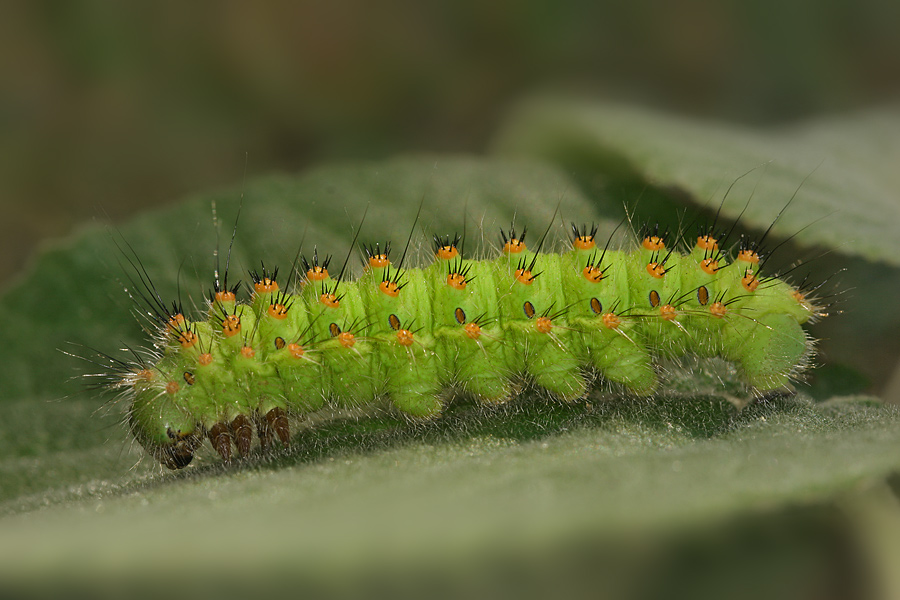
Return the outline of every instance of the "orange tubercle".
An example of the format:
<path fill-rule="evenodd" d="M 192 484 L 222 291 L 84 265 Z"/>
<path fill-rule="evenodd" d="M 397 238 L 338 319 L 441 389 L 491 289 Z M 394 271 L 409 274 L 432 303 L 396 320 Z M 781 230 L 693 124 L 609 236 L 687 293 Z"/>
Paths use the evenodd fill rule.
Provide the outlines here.
<path fill-rule="evenodd" d="M 792 298 L 796 300 L 805 310 L 812 312 L 816 312 L 817 310 L 813 303 L 807 299 L 804 293 L 797 289 L 794 289 L 791 293 Z"/>
<path fill-rule="evenodd" d="M 523 252 L 526 250 L 526 245 L 522 241 L 513 238 L 508 240 L 504 245 L 503 250 L 504 254 L 515 254 Z"/>
<path fill-rule="evenodd" d="M 322 281 L 328 278 L 329 276 L 327 269 L 318 265 L 307 270 L 306 276 L 309 281 Z"/>
<path fill-rule="evenodd" d="M 272 304 L 268 307 L 267 314 L 273 318 L 278 320 L 282 320 L 286 318 L 288 312 L 288 308 L 283 304 L 279 303 L 274 303 L 276 304 Z"/>
<path fill-rule="evenodd" d="M 400 289 L 396 282 L 390 281 L 382 281 L 379 285 L 379 290 L 386 295 L 393 297 L 399 297 Z"/>
<path fill-rule="evenodd" d="M 198 356 L 198 364 L 202 366 L 206 366 L 210 365 L 213 361 L 213 357 L 211 353 L 203 353 Z"/>
<path fill-rule="evenodd" d="M 447 277 L 446 281 L 447 285 L 455 289 L 460 290 L 465 290 L 467 283 L 465 277 L 459 273 L 450 273 Z"/>
<path fill-rule="evenodd" d="M 186 326 L 186 320 L 183 315 L 178 313 L 168 319 L 167 326 L 176 340 L 183 348 L 187 349 L 193 347 L 197 341 L 197 335 Z"/>
<path fill-rule="evenodd" d="M 760 255 L 754 250 L 747 249 L 738 251 L 737 260 L 738 260 L 754 264 L 758 264 L 760 261 Z"/>
<path fill-rule="evenodd" d="M 616 314 L 609 312 L 611 313 L 606 313 L 602 316 L 603 324 L 609 329 L 616 329 L 621 325 L 621 320 Z"/>
<path fill-rule="evenodd" d="M 193 347 L 198 341 L 198 337 L 193 331 L 189 330 L 177 332 L 176 338 L 182 347 L 186 349 Z"/>
<path fill-rule="evenodd" d="M 467 323 L 464 327 L 467 336 L 474 340 L 480 339 L 481 332 L 481 328 L 478 324 L 474 323 Z"/>
<path fill-rule="evenodd" d="M 397 332 L 397 339 L 399 344 L 407 347 L 412 345 L 414 341 L 414 336 L 412 332 L 406 329 L 402 329 Z"/>
<path fill-rule="evenodd" d="M 673 321 L 677 316 L 677 310 L 671 305 L 667 304 L 659 307 L 660 315 L 664 320 Z"/>
<path fill-rule="evenodd" d="M 279 287 L 277 282 L 270 278 L 263 278 L 261 281 L 254 283 L 254 288 L 256 293 L 259 294 L 278 291 Z"/>
<path fill-rule="evenodd" d="M 697 241 L 696 247 L 701 250 L 714 252 L 718 251 L 718 244 L 716 239 L 709 235 L 705 235 L 701 236 L 698 236 Z"/>
<path fill-rule="evenodd" d="M 180 385 L 175 381 L 169 381 L 166 385 L 165 390 L 167 394 L 172 395 L 176 394 L 180 389 Z"/>
<path fill-rule="evenodd" d="M 355 337 L 352 333 L 348 332 L 342 332 L 336 337 L 341 345 L 346 348 L 351 348 L 355 343 Z"/>
<path fill-rule="evenodd" d="M 368 262 L 368 266 L 371 268 L 382 268 L 386 267 L 390 265 L 390 260 L 386 254 L 377 254 L 369 257 Z"/>
<path fill-rule="evenodd" d="M 603 280 L 605 276 L 602 270 L 595 266 L 589 265 L 583 269 L 583 275 L 585 279 L 594 283 L 597 283 Z"/>
<path fill-rule="evenodd" d="M 549 333 L 552 329 L 552 322 L 550 318 L 546 317 L 539 317 L 535 322 L 535 328 L 538 332 L 543 333 Z"/>
<path fill-rule="evenodd" d="M 299 359 L 303 356 L 305 352 L 304 348 L 300 344 L 292 343 L 287 346 L 288 350 L 292 357 Z"/>
<path fill-rule="evenodd" d="M 759 285 L 759 281 L 752 269 L 747 268 L 745 274 L 742 278 L 741 282 L 744 289 L 750 292 L 754 292 Z"/>
<path fill-rule="evenodd" d="M 235 314 L 225 316 L 222 322 L 222 330 L 225 337 L 231 337 L 239 333 L 241 329 L 241 323 L 240 318 Z"/>
<path fill-rule="evenodd" d="M 321 303 L 328 307 L 333 308 L 338 308 L 340 303 L 335 294 L 331 293 L 322 293 L 319 299 Z"/>
<path fill-rule="evenodd" d="M 706 258 L 700 262 L 700 267 L 705 273 L 710 274 L 715 274 L 718 269 L 718 261 L 711 258 Z"/>
<path fill-rule="evenodd" d="M 653 251 L 661 250 L 665 248 L 664 242 L 661 237 L 653 235 L 644 237 L 642 241 L 642 248 Z"/>
<path fill-rule="evenodd" d="M 660 263 L 654 262 L 647 263 L 646 270 L 652 277 L 660 279 L 664 277 L 666 271 L 664 265 Z"/>
<path fill-rule="evenodd" d="M 578 236 L 573 239 L 573 247 L 577 250 L 590 250 L 595 248 L 596 246 L 593 236 Z"/>
<path fill-rule="evenodd" d="M 235 302 L 236 298 L 234 293 L 227 290 L 222 290 L 224 291 L 219 291 L 214 294 L 215 301 L 220 303 L 231 302 Z"/>
<path fill-rule="evenodd" d="M 436 254 L 437 258 L 444 260 L 451 260 L 455 258 L 459 255 L 458 249 L 453 245 L 448 245 L 446 246 L 442 246 L 437 249 Z"/>
<path fill-rule="evenodd" d="M 153 380 L 154 376 L 153 372 L 148 369 L 144 369 L 135 373 L 133 378 L 135 382 L 150 382 Z"/>
<path fill-rule="evenodd" d="M 519 282 L 525 285 L 530 285 L 534 280 L 531 271 L 527 269 L 517 269 L 514 274 L 515 279 Z"/>
<path fill-rule="evenodd" d="M 727 312 L 727 308 L 723 303 L 719 302 L 714 302 L 709 309 L 711 314 L 715 317 L 719 318 L 723 318 Z"/>
<path fill-rule="evenodd" d="M 255 350 L 251 347 L 247 346 L 243 346 L 241 349 L 241 355 L 246 358 L 253 358 L 255 355 Z"/>

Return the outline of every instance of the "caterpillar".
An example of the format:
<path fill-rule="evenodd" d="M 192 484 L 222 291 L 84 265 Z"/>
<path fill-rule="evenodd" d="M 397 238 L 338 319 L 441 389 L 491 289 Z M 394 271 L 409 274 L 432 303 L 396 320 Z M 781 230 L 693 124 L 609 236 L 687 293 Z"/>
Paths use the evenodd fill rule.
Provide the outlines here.
<path fill-rule="evenodd" d="M 228 285 L 228 263 L 198 314 L 189 315 L 180 302 L 165 303 L 138 260 L 132 261 L 142 302 L 154 328 L 153 345 L 126 362 L 111 358 L 110 385 L 128 399 L 127 421 L 135 439 L 162 465 L 174 470 L 188 466 L 206 439 L 224 461 L 251 453 L 254 431 L 263 449 L 291 443 L 291 420 L 330 406 L 360 408 L 385 397 L 399 412 L 417 418 L 435 417 L 443 408 L 442 391 L 453 386 L 485 403 L 501 403 L 514 396 L 523 377 L 554 398 L 570 402 L 586 395 L 593 374 L 637 396 L 652 395 L 659 385 L 658 360 L 683 356 L 720 357 L 734 363 L 747 384 L 759 394 L 783 388 L 809 364 L 814 344 L 801 325 L 826 315 L 809 289 L 760 272 L 765 256 L 761 241 L 745 238 L 726 250 L 727 235 L 703 226 L 689 247 L 656 227 L 644 227 L 634 249 L 614 249 L 597 241 L 597 226 L 570 224 L 569 249 L 560 253 L 542 252 L 546 232 L 533 250 L 526 244 L 526 229 L 502 230 L 499 256 L 479 259 L 463 257 L 459 235 L 433 236 L 433 263 L 420 269 L 403 267 L 407 252 L 394 264 L 389 243 L 363 246 L 365 270 L 354 282 L 344 277 L 347 260 L 336 277 L 330 270 L 331 257 L 297 255 L 286 279 L 264 266 L 250 272 L 249 298 L 241 299 L 241 284 Z"/>

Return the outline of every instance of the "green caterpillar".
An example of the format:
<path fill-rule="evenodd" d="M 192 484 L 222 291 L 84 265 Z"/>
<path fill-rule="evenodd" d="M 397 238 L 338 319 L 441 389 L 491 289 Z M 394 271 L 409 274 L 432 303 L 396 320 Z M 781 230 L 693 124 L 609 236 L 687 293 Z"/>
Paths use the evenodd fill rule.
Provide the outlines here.
<path fill-rule="evenodd" d="M 140 277 L 148 293 L 144 299 L 159 327 L 152 358 L 122 364 L 114 386 L 131 398 L 127 421 L 137 441 L 162 464 L 173 469 L 186 467 L 206 438 L 224 460 L 250 453 L 254 427 L 263 447 L 290 441 L 289 416 L 301 417 L 329 405 L 341 407 L 363 406 L 385 397 L 404 414 L 424 418 L 441 413 L 441 390 L 453 385 L 487 403 L 509 400 L 523 375 L 555 397 L 568 402 L 586 395 L 590 370 L 635 395 L 651 395 L 658 386 L 657 358 L 682 356 L 721 357 L 736 364 L 747 383 L 761 393 L 783 387 L 807 365 L 813 345 L 801 325 L 824 314 L 804 292 L 779 279 L 761 276 L 758 245 L 744 242 L 731 263 L 709 228 L 685 254 L 668 247 L 659 231 L 648 232 L 634 251 L 602 249 L 595 240 L 596 229 L 572 225 L 572 249 L 559 255 L 527 249 L 524 232 L 504 231 L 501 255 L 491 261 L 462 258 L 457 237 L 434 238 L 434 261 L 429 267 L 404 269 L 391 263 L 388 248 L 368 247 L 365 273 L 353 282 L 330 277 L 327 260 L 304 260 L 298 286 L 291 286 L 296 267 L 282 288 L 275 272 L 252 273 L 253 291 L 249 301 L 237 300 L 238 287 L 217 284 L 202 316 L 190 320 L 176 303 L 169 308 L 157 295 L 145 273 Z"/>

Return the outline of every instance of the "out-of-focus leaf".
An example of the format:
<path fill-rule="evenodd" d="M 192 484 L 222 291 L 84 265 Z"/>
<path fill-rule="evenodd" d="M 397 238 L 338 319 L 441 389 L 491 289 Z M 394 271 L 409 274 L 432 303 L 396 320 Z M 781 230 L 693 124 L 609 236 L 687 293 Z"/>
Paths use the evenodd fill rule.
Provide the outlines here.
<path fill-rule="evenodd" d="M 102 581 L 109 574 L 189 573 L 276 574 L 284 569 L 310 580 L 360 577 L 372 569 L 413 576 L 441 565 L 460 566 L 529 553 L 552 553 L 587 540 L 705 525 L 746 512 L 827 500 L 900 469 L 900 412 L 861 397 L 817 405 L 795 400 L 776 401 L 738 411 L 728 401 L 712 398 L 663 397 L 652 400 L 610 400 L 594 396 L 590 404 L 563 405 L 537 400 L 491 410 L 460 404 L 443 419 L 417 429 L 394 419 L 341 421 L 299 437 L 290 454 L 274 459 L 259 458 L 225 471 L 211 465 L 180 475 L 115 484 L 100 482 L 75 487 L 59 498 L 47 497 L 48 509 L 0 519 L 0 570 L 20 575 L 57 567 Z"/>
<path fill-rule="evenodd" d="M 764 131 L 670 115 L 633 107 L 537 98 L 515 111 L 495 141 L 495 148 L 502 153 L 531 155 L 552 159 L 616 179 L 644 181 L 658 187 L 679 190 L 691 200 L 715 208 L 729 186 L 735 184 L 721 213 L 757 229 L 766 229 L 796 191 L 803 205 L 786 210 L 773 229 L 781 237 L 793 236 L 798 244 L 823 246 L 847 253 L 900 266 L 900 138 L 900 113 L 895 110 L 870 111 L 840 117 L 824 118 Z M 757 167 L 757 171 L 737 179 Z"/>

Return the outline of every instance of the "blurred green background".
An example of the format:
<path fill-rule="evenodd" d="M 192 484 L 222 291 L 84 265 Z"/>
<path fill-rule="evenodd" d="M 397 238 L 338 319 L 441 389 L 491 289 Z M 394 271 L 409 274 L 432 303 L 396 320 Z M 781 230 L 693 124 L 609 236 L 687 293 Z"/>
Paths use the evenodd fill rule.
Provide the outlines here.
<path fill-rule="evenodd" d="M 896 95 L 900 82 L 900 4 L 875 0 L 612 2 L 362 2 L 128 2 L 39 0 L 4 4 L 0 24 L 0 199 L 0 285 L 20 269 L 41 239 L 63 234 L 79 222 L 109 214 L 115 221 L 146 206 L 173 201 L 188 192 L 243 180 L 246 159 L 248 176 L 279 170 L 294 172 L 313 162 L 337 158 L 373 158 L 420 150 L 480 152 L 513 102 L 534 90 L 564 90 L 752 124 L 773 124 L 820 113 L 869 106 Z"/>

